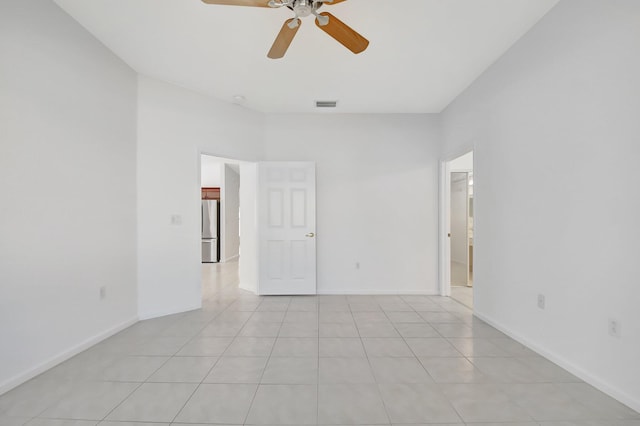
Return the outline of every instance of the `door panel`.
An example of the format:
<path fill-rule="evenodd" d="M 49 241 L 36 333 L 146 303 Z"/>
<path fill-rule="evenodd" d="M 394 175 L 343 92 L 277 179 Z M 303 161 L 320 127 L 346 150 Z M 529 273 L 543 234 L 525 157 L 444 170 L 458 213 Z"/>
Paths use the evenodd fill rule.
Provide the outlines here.
<path fill-rule="evenodd" d="M 291 241 L 291 277 L 294 279 L 304 279 L 305 275 L 305 266 L 308 262 L 307 247 L 308 246 L 307 241 Z"/>
<path fill-rule="evenodd" d="M 271 228 L 279 228 L 283 227 L 284 223 L 284 194 L 283 190 L 279 189 L 269 189 L 268 194 L 267 200 L 268 204 L 268 226 Z"/>
<path fill-rule="evenodd" d="M 258 201 L 259 265 L 259 294 L 267 295 L 272 294 L 316 294 L 315 183 L 315 164 L 306 162 L 258 163 Z"/>
<path fill-rule="evenodd" d="M 291 189 L 291 228 L 305 228 L 307 224 L 308 215 L 306 210 L 307 204 L 306 196 L 308 191 L 300 189 Z"/>
<path fill-rule="evenodd" d="M 450 256 L 451 262 L 451 285 L 458 286 L 466 286 L 468 283 L 468 257 L 469 253 L 468 248 L 468 173 L 464 172 L 451 172 L 451 187 L 450 198 L 451 202 L 450 213 L 450 231 L 451 237 L 450 242 L 451 252 Z"/>
<path fill-rule="evenodd" d="M 284 277 L 284 251 L 284 241 L 271 240 L 267 242 L 267 248 L 266 252 L 268 268 L 268 278 L 271 280 L 282 280 Z"/>

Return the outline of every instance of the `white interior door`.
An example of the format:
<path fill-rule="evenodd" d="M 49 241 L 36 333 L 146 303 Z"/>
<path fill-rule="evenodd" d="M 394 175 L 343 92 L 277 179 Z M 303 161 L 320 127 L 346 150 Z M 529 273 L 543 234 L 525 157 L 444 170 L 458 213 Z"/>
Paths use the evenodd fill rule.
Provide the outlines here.
<path fill-rule="evenodd" d="M 315 164 L 310 162 L 266 162 L 258 164 L 258 204 L 257 208 L 259 248 L 259 281 L 258 285 L 259 295 L 289 295 L 316 294 L 316 228 Z"/>
<path fill-rule="evenodd" d="M 451 172 L 450 213 L 450 237 L 451 285 L 464 286 L 468 285 L 469 258 L 468 239 L 468 172 Z"/>

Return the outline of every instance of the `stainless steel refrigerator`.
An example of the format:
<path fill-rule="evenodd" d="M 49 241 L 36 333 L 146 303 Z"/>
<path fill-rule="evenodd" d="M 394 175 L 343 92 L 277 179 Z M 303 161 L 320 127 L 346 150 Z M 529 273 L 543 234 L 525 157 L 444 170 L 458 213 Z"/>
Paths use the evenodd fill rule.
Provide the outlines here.
<path fill-rule="evenodd" d="M 210 263 L 219 262 L 219 254 L 218 245 L 219 241 L 218 237 L 219 225 L 219 204 L 217 200 L 202 200 L 202 263 Z"/>

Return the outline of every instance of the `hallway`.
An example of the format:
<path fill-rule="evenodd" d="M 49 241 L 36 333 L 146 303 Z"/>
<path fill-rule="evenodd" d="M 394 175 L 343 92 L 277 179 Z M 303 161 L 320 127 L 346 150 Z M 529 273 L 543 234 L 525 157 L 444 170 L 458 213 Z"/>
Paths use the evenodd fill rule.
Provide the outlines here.
<path fill-rule="evenodd" d="M 640 415 L 605 395 L 472 316 L 472 311 L 451 299 L 433 296 L 367 296 L 259 297 L 238 289 L 237 264 L 203 264 L 203 309 L 138 323 L 14 390 L 0 397 L 0 424 L 4 426 L 149 426 L 194 424 L 205 425 L 335 425 L 374 424 L 378 425 L 437 424 L 458 425 L 633 426 L 640 426 Z"/>

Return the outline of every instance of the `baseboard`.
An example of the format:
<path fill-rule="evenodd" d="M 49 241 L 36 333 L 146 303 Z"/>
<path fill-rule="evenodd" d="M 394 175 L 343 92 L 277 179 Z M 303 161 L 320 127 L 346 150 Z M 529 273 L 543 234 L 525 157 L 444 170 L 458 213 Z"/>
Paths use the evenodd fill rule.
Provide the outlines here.
<path fill-rule="evenodd" d="M 242 282 L 237 286 L 241 289 L 247 291 L 253 294 L 257 294 L 257 290 L 255 286 L 250 286 L 244 285 Z"/>
<path fill-rule="evenodd" d="M 224 263 L 234 261 L 239 259 L 239 254 L 237 254 L 226 258 L 220 261 Z"/>
<path fill-rule="evenodd" d="M 437 291 L 431 292 L 418 291 L 388 290 L 376 290 L 360 289 L 356 290 L 334 289 L 319 289 L 317 292 L 318 295 L 425 295 L 434 296 L 438 295 Z"/>
<path fill-rule="evenodd" d="M 317 295 L 422 295 L 435 296 L 439 295 L 437 291 L 431 292 L 418 291 L 378 290 L 368 290 L 364 289 L 358 290 L 332 289 L 321 289 L 316 292 Z M 257 294 L 256 288 L 246 286 L 240 283 L 239 288 L 252 293 Z"/>
<path fill-rule="evenodd" d="M 478 318 L 530 349 L 561 367 L 582 380 L 634 410 L 640 413 L 640 401 L 627 393 L 609 384 L 604 380 L 594 375 L 575 365 L 571 362 L 522 336 L 485 315 L 476 311 L 473 314 Z"/>
<path fill-rule="evenodd" d="M 0 395 L 1 395 L 52 368 L 80 353 L 100 342 L 108 338 L 138 322 L 138 317 L 133 317 L 107 330 L 85 340 L 69 349 L 58 354 L 46 361 L 25 372 L 19 374 L 1 383 L 0 384 Z"/>
<path fill-rule="evenodd" d="M 140 321 L 157 318 L 170 315 L 196 310 L 202 307 L 201 301 L 199 304 L 188 307 L 170 310 L 164 311 L 147 312 L 139 315 Z"/>

